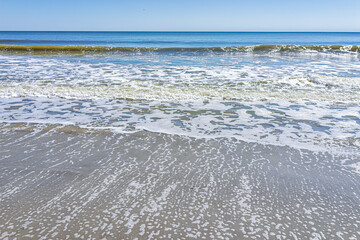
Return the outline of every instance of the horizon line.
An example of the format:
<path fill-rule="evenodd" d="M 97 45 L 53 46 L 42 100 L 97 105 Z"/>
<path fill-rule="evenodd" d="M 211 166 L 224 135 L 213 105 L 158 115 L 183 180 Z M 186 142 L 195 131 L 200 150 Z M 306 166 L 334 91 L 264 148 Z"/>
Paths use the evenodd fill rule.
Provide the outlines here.
<path fill-rule="evenodd" d="M 274 30 L 268 31 L 263 30 L 261 31 L 250 30 L 246 31 L 226 31 L 218 30 L 220 31 L 214 30 L 0 30 L 0 32 L 144 32 L 163 33 L 167 32 L 180 33 L 360 33 L 360 31 L 272 31 Z"/>

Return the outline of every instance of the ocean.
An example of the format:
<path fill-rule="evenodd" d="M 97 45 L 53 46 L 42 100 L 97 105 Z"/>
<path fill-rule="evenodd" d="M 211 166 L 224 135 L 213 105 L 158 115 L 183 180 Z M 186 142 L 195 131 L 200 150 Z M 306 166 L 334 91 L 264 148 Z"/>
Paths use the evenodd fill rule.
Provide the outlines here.
<path fill-rule="evenodd" d="M 356 239 L 360 236 L 360 92 L 360 33 L 274 32 L 0 32 L 0 239 L 28 238 L 147 239 Z"/>

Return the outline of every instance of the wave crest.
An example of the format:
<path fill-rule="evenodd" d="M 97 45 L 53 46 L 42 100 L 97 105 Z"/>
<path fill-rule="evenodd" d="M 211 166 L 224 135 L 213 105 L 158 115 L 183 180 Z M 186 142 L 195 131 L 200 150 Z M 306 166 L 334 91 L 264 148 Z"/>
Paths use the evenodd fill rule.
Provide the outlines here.
<path fill-rule="evenodd" d="M 329 51 L 344 52 L 359 52 L 360 49 L 360 45 L 263 45 L 245 46 L 223 47 L 195 48 L 166 48 L 144 47 L 121 47 L 99 46 L 63 45 L 8 45 L 0 44 L 0 52 L 71 52 L 133 52 L 137 51 L 152 52 L 178 52 L 176 51 L 183 52 L 250 52 L 265 51 L 274 52 L 297 51 L 310 51 L 325 52 Z"/>

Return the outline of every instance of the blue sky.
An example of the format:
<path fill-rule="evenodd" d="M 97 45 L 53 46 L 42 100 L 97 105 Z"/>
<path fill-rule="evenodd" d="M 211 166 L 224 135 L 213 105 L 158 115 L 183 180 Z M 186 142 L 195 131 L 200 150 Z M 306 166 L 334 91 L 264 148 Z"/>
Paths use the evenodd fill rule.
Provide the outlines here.
<path fill-rule="evenodd" d="M 117 31 L 360 31 L 360 0 L 302 0 L 215 0 L 102 0 L 0 0 L 0 30 L 81 30 L 86 31 L 90 30 Z"/>

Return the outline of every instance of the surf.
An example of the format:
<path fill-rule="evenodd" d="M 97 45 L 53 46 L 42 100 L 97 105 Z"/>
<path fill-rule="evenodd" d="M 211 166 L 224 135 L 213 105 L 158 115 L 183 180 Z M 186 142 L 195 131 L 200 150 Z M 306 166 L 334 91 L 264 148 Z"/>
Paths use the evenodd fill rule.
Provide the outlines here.
<path fill-rule="evenodd" d="M 260 52 L 258 51 L 267 52 L 286 52 L 290 51 L 299 52 L 304 51 L 327 52 L 359 52 L 360 46 L 358 45 L 262 45 L 240 46 L 216 47 L 196 47 L 192 48 L 174 47 L 166 47 L 162 48 L 152 47 L 122 47 L 100 46 L 69 45 L 18 45 L 0 44 L 0 52 L 52 52 L 56 53 L 61 52 L 102 52 L 134 52 L 138 51 L 145 52 Z"/>

